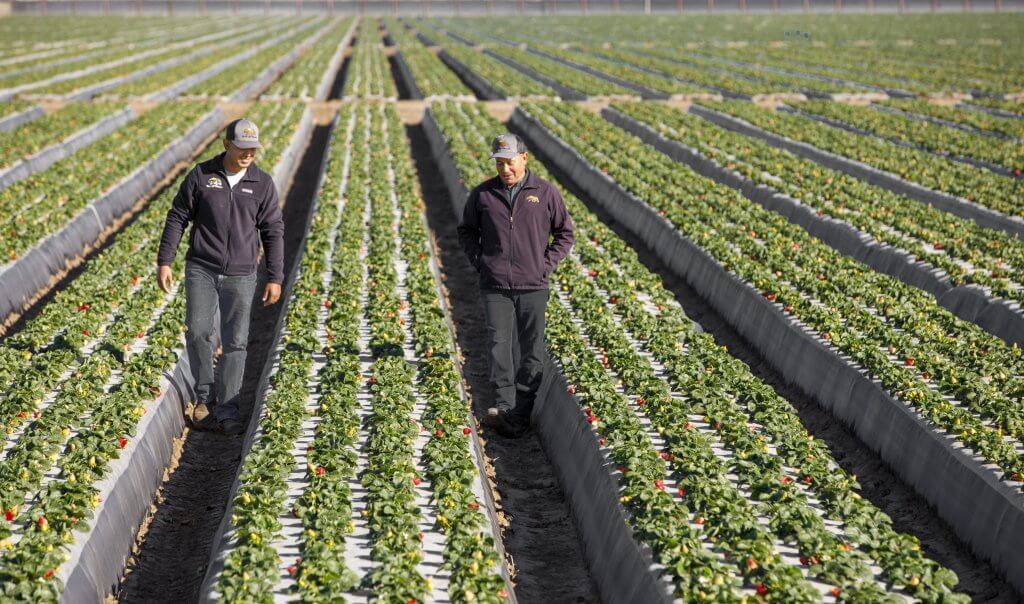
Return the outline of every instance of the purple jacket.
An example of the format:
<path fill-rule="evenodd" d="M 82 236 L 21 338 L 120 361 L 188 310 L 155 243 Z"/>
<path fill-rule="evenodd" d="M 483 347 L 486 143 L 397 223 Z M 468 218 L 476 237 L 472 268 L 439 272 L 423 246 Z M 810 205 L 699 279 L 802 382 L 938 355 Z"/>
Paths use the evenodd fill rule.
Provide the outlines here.
<path fill-rule="evenodd" d="M 471 191 L 464 207 L 462 223 L 458 228 L 460 243 L 469 260 L 481 275 L 481 287 L 485 289 L 543 289 L 548 287 L 548 277 L 557 265 L 568 253 L 574 241 L 573 224 L 559 191 L 555 186 L 528 171 L 524 183 L 513 204 L 507 199 L 504 184 L 497 176 L 479 185 Z"/>
<path fill-rule="evenodd" d="M 259 254 L 259 244 L 261 240 L 266 258 L 268 282 L 281 284 L 283 280 L 283 239 L 284 225 L 276 188 L 271 176 L 252 164 L 248 167 L 243 177 L 232 189 L 229 185 L 223 165 L 223 153 L 196 165 L 183 180 L 166 218 L 157 258 L 158 265 L 171 265 L 188 222 L 192 222 L 187 259 L 220 274 L 237 276 L 250 274 L 256 270 Z"/>

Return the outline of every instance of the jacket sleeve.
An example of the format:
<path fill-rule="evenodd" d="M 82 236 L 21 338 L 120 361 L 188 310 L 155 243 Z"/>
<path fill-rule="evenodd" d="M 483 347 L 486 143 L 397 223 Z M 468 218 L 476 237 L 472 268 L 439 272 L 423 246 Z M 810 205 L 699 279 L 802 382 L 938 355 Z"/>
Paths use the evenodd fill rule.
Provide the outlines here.
<path fill-rule="evenodd" d="M 259 231 L 266 259 L 268 283 L 283 284 L 283 244 L 284 222 L 276 187 L 271 179 L 257 215 L 257 227 Z"/>
<path fill-rule="evenodd" d="M 566 257 L 574 242 L 574 227 L 571 217 L 568 213 L 563 199 L 557 187 L 551 186 L 552 204 L 550 227 L 551 240 L 545 251 L 545 262 L 548 274 L 552 273 L 559 262 Z"/>
<path fill-rule="evenodd" d="M 194 214 L 196 191 L 195 183 L 196 179 L 196 170 L 193 168 L 182 181 L 166 217 L 157 256 L 157 264 L 170 266 L 174 262 L 181 239 L 189 222 L 193 219 Z"/>
<path fill-rule="evenodd" d="M 474 267 L 479 268 L 480 258 L 482 250 L 481 239 L 481 233 L 477 203 L 479 192 L 475 188 L 469 195 L 464 206 L 462 221 L 458 228 L 459 242 L 466 256 Z"/>

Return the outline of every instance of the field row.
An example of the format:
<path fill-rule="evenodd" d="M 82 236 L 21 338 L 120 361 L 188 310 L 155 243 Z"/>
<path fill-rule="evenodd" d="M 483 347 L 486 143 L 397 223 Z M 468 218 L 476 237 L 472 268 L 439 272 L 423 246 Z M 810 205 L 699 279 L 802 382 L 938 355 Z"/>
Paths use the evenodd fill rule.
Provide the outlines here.
<path fill-rule="evenodd" d="M 226 601 L 270 601 L 278 595 L 316 601 L 503 601 L 507 594 L 484 504 L 483 482 L 475 463 L 475 435 L 466 401 L 462 398 L 453 345 L 438 295 L 424 219 L 406 140 L 395 111 L 384 105 L 346 104 L 339 117 L 319 201 L 289 305 L 276 369 L 260 415 L 252 447 L 245 459 L 230 512 L 231 523 L 207 585 Z"/>
<path fill-rule="evenodd" d="M 619 479 L 621 502 L 637 536 L 651 547 L 673 582 L 675 596 L 685 600 L 737 601 L 752 596 L 791 601 L 900 601 L 907 596 L 927 601 L 953 601 L 954 575 L 921 556 L 913 538 L 892 531 L 890 520 L 856 495 L 856 480 L 837 467 L 823 444 L 810 438 L 791 407 L 686 318 L 675 299 L 641 263 L 634 252 L 576 198 L 562 190 L 579 235 L 573 252 L 554 274 L 547 335 L 551 351 Z M 431 109 L 465 182 L 485 179 L 491 171 L 476 152 L 501 125 L 475 105 L 444 104 Z M 530 165 L 537 174 L 551 178 L 536 160 Z"/>
<path fill-rule="evenodd" d="M 136 426 L 143 416 L 160 406 L 162 374 L 173 369 L 183 351 L 184 295 L 179 285 L 168 295 L 158 289 L 154 261 L 162 224 L 177 188 L 177 181 L 144 209 L 131 225 L 118 234 L 111 245 L 88 263 L 87 267 L 16 334 L 0 341 L 0 419 L 6 429 L 3 458 L 0 462 L 0 540 L 4 550 L 0 558 L 0 580 L 5 598 L 40 601 L 58 598 L 65 575 L 65 546 L 81 538 L 95 509 L 102 503 L 97 487 L 121 454 L 133 455 Z M 289 141 L 303 114 L 282 103 L 256 104 L 250 115 L 268 124 L 263 134 L 267 141 Z M 270 145 L 263 161 L 274 166 L 286 144 Z M 185 257 L 180 253 L 173 269 L 180 279 Z M 219 152 L 213 145 L 202 154 L 207 158 Z"/>

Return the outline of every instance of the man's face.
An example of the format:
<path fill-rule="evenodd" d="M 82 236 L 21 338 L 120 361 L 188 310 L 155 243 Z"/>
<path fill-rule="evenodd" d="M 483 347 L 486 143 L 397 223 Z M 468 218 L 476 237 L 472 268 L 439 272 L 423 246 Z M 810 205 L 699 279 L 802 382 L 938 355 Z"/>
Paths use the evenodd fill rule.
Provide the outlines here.
<path fill-rule="evenodd" d="M 507 187 L 517 184 L 522 179 L 526 172 L 528 157 L 528 153 L 524 152 L 510 159 L 502 158 L 495 158 L 496 169 L 499 176 Z"/>
<path fill-rule="evenodd" d="M 225 160 L 226 167 L 235 169 L 229 170 L 235 172 L 249 167 L 255 159 L 257 149 L 243 149 L 236 146 L 230 141 L 224 139 L 224 147 L 226 151 Z"/>

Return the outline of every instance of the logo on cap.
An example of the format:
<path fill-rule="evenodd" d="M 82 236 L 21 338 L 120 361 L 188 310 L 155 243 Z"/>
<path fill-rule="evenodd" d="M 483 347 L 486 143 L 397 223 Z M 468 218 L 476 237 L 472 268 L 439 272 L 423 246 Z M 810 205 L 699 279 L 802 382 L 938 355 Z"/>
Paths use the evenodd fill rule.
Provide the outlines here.
<path fill-rule="evenodd" d="M 498 147 L 501 149 L 509 149 L 510 145 L 508 141 L 504 138 L 499 138 L 498 141 Z"/>
<path fill-rule="evenodd" d="M 242 137 L 249 138 L 257 138 L 257 133 L 255 128 L 249 127 L 245 127 L 242 131 Z"/>

